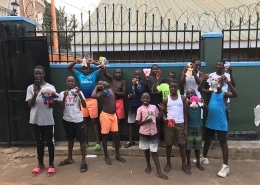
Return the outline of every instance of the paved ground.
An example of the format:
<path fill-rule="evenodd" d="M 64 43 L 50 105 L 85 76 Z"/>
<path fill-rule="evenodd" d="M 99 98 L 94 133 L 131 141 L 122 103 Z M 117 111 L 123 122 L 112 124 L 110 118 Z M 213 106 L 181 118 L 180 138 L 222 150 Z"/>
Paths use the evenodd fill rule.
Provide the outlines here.
<path fill-rule="evenodd" d="M 57 166 L 57 163 L 65 158 L 65 156 L 60 154 L 55 156 L 56 174 L 52 177 L 47 177 L 45 176 L 47 169 L 45 169 L 38 177 L 31 177 L 30 175 L 32 168 L 36 166 L 35 148 L 31 147 L 15 147 L 13 148 L 0 148 L 0 184 L 3 185 L 55 185 L 130 185 L 141 185 L 146 184 L 150 185 L 169 184 L 186 184 L 202 185 L 210 184 L 219 185 L 217 184 L 234 185 L 254 185 L 259 184 L 260 178 L 260 160 L 230 160 L 231 174 L 226 178 L 221 178 L 216 176 L 222 161 L 221 159 L 210 158 L 210 165 L 204 165 L 206 171 L 201 171 L 196 168 L 194 164 L 192 167 L 192 175 L 188 176 L 182 172 L 181 167 L 180 159 L 178 155 L 172 158 L 173 169 L 167 175 L 169 176 L 169 180 L 164 180 L 155 176 L 155 170 L 154 163 L 152 163 L 153 170 L 151 174 L 147 175 L 144 171 L 146 164 L 143 156 L 125 156 L 127 162 L 124 164 L 115 160 L 111 154 L 112 166 L 105 165 L 102 152 L 95 158 L 87 158 L 89 169 L 86 173 L 79 173 L 80 158 L 79 154 L 74 156 L 75 163 L 73 164 L 61 167 Z M 163 168 L 166 162 L 165 157 L 160 157 L 161 166 Z"/>

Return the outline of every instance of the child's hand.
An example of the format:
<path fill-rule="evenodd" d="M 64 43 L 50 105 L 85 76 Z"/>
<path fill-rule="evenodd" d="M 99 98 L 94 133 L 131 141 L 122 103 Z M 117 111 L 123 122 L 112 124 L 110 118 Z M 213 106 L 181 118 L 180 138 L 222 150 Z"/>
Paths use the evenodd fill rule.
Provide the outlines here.
<path fill-rule="evenodd" d="M 39 90 L 35 84 L 33 84 L 33 90 L 36 95 L 38 95 L 38 94 L 40 90 L 40 88 Z"/>
<path fill-rule="evenodd" d="M 187 130 L 186 127 L 183 131 L 183 135 L 182 133 L 183 138 L 186 138 L 187 134 Z"/>
<path fill-rule="evenodd" d="M 159 104 L 158 105 L 158 106 L 160 110 L 161 111 L 165 111 L 166 107 L 161 103 Z"/>
<path fill-rule="evenodd" d="M 96 86 L 98 90 L 103 90 L 104 89 L 103 85 L 98 85 Z"/>
<path fill-rule="evenodd" d="M 76 60 L 76 63 L 82 63 L 82 59 L 78 58 L 76 58 L 75 62 Z"/>
<path fill-rule="evenodd" d="M 223 81 L 223 82 L 227 83 L 228 81 L 227 77 L 224 75 L 222 75 L 221 78 Z"/>
<path fill-rule="evenodd" d="M 79 96 L 80 92 L 80 89 L 77 87 L 75 87 L 76 92 Z"/>
<path fill-rule="evenodd" d="M 204 74 L 202 78 L 204 82 L 205 81 L 208 79 L 209 79 L 209 74 L 205 74 L 205 76 Z"/>
<path fill-rule="evenodd" d="M 68 91 L 67 89 L 64 93 L 64 97 L 67 97 L 68 95 Z"/>
<path fill-rule="evenodd" d="M 132 94 L 128 94 L 128 97 L 129 99 L 132 98 Z"/>

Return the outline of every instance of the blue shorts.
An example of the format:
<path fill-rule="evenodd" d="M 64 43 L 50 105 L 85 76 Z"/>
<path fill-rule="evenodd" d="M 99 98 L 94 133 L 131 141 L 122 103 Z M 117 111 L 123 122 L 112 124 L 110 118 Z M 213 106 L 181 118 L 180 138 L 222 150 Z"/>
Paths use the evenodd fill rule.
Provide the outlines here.
<path fill-rule="evenodd" d="M 158 148 L 158 138 L 157 134 L 153 135 L 146 135 L 140 134 L 139 141 L 139 148 L 142 150 L 146 150 L 150 149 L 151 152 L 157 152 Z"/>
<path fill-rule="evenodd" d="M 65 131 L 66 139 L 69 141 L 74 140 L 75 137 L 79 142 L 84 142 L 86 140 L 86 136 L 85 135 L 83 122 L 76 123 L 72 122 L 69 122 L 65 120 L 63 120 L 63 126 Z"/>

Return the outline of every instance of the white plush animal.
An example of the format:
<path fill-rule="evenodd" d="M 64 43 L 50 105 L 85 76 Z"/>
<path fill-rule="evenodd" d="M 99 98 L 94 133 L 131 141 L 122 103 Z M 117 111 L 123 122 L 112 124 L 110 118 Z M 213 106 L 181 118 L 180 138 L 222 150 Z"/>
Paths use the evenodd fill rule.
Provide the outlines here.
<path fill-rule="evenodd" d="M 210 87 L 209 90 L 212 91 L 217 92 L 217 88 L 220 87 L 220 86 L 218 82 L 219 79 L 218 78 L 214 78 L 210 77 L 210 84 L 209 82 Z"/>

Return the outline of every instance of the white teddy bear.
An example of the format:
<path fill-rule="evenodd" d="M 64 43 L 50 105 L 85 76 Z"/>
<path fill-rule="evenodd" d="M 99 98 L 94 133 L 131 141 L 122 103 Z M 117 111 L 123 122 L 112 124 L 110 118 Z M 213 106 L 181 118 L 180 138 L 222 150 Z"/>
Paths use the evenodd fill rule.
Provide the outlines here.
<path fill-rule="evenodd" d="M 212 91 L 217 92 L 217 88 L 221 86 L 219 85 L 218 80 L 220 79 L 216 78 L 210 77 L 210 84 L 209 82 L 210 87 L 209 90 Z"/>

